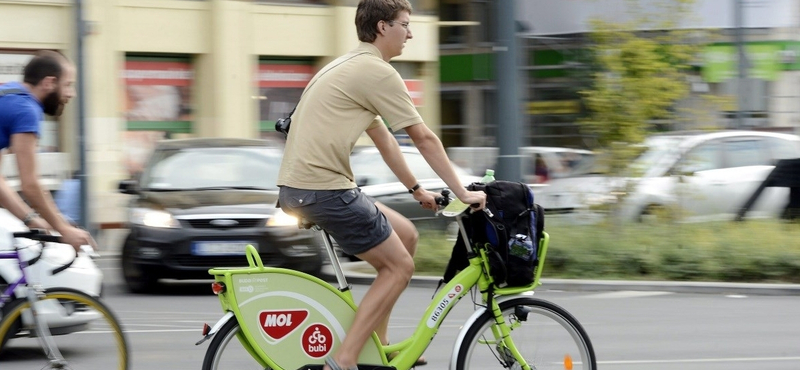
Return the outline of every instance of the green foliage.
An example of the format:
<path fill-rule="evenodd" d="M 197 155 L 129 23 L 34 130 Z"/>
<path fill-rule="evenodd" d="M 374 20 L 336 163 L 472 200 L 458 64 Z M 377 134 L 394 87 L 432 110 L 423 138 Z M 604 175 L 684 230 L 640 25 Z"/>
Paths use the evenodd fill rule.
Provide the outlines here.
<path fill-rule="evenodd" d="M 546 227 L 551 239 L 542 276 L 548 278 L 711 281 L 750 282 L 800 282 L 800 247 L 796 244 L 800 237 L 800 224 L 775 220 L 753 220 L 744 222 L 644 224 L 631 224 L 617 229 L 608 224 L 588 225 L 558 225 L 555 221 Z M 420 243 L 415 260 L 418 274 L 437 276 L 443 274 L 454 243 L 447 241 L 442 233 L 429 231 L 421 234 Z"/>
<path fill-rule="evenodd" d="M 674 119 L 672 109 L 676 102 L 688 96 L 690 84 L 685 75 L 692 68 L 690 64 L 703 46 L 693 41 L 697 33 L 680 30 L 671 30 L 680 18 L 687 16 L 692 0 L 674 0 L 657 2 L 657 10 L 650 14 L 644 13 L 638 0 L 628 0 L 628 8 L 634 20 L 620 24 L 597 20 L 592 21 L 592 30 L 591 34 L 593 58 L 592 87 L 579 92 L 589 113 L 580 123 L 587 132 L 595 136 L 599 145 L 598 150 L 609 154 L 611 171 L 618 174 L 636 153 L 629 144 L 641 143 L 650 131 L 649 121 L 656 119 Z"/>

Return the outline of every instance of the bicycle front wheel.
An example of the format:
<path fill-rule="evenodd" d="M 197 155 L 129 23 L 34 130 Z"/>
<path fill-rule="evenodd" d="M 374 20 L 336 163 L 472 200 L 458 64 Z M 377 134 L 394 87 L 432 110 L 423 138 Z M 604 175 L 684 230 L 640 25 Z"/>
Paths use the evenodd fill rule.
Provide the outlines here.
<path fill-rule="evenodd" d="M 44 365 L 49 362 L 37 333 L 35 322 L 42 322 L 46 327 L 42 332 L 49 337 L 67 365 L 63 368 L 76 370 L 91 369 L 110 369 L 127 370 L 129 365 L 128 345 L 120 324 L 108 307 L 96 298 L 76 290 L 60 288 L 46 291 L 42 297 L 35 303 L 36 313 L 43 320 L 34 320 L 30 309 L 32 304 L 26 299 L 15 300 L 7 307 L 6 314 L 0 321 L 0 347 L 3 351 L 0 355 L 3 369 L 16 369 L 49 368 Z M 52 369 L 64 365 L 51 365 Z"/>
<path fill-rule="evenodd" d="M 214 336 L 206 353 L 202 367 L 203 370 L 262 370 L 266 367 L 261 365 L 254 359 L 237 338 L 241 333 L 239 325 L 236 320 L 228 320 Z"/>
<path fill-rule="evenodd" d="M 529 297 L 520 297 L 501 302 L 500 308 L 514 344 L 531 369 L 542 370 L 570 370 L 575 369 L 596 370 L 596 361 L 592 345 L 586 332 L 575 318 L 561 307 L 549 302 Z M 488 311 L 472 324 L 459 349 L 457 360 L 457 370 L 479 369 L 523 369 L 522 365 L 516 361 L 503 341 L 492 313 Z"/>

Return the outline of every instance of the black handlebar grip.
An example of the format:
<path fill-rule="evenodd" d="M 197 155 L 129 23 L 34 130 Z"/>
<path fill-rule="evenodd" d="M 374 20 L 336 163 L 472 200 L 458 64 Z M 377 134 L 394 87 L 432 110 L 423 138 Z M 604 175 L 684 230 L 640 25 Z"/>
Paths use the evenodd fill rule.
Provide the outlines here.
<path fill-rule="evenodd" d="M 62 237 L 58 236 L 52 235 L 43 230 L 37 229 L 30 229 L 32 230 L 21 232 L 14 232 L 13 235 L 14 238 L 25 238 L 39 241 L 48 242 L 60 242 L 61 238 Z"/>

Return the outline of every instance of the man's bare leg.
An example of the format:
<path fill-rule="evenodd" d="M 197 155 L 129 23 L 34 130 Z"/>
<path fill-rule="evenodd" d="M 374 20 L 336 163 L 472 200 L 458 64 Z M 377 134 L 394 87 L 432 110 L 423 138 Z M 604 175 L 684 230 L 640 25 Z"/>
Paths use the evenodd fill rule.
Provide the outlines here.
<path fill-rule="evenodd" d="M 343 368 L 353 368 L 357 363 L 358 356 L 362 348 L 371 335 L 390 313 L 394 305 L 410 280 L 414 270 L 413 259 L 404 246 L 397 233 L 393 231 L 389 238 L 377 246 L 364 253 L 358 255 L 359 258 L 371 264 L 377 271 L 377 275 L 373 283 L 360 302 L 353 324 L 349 330 L 340 348 L 332 358 Z"/>
<path fill-rule="evenodd" d="M 405 217 L 394 210 L 378 202 L 374 203 L 388 219 L 393 229 L 397 234 L 410 256 L 414 256 L 416 251 L 419 235 L 417 230 L 413 223 Z M 383 344 L 385 345 L 389 343 L 388 332 L 388 327 L 391 315 L 391 310 L 375 330 L 376 333 Z"/>

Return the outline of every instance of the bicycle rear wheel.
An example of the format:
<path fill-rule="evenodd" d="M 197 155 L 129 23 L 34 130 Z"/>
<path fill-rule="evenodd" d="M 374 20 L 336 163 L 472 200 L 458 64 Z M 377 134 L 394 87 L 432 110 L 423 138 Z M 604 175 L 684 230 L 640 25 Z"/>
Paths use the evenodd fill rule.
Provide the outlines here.
<path fill-rule="evenodd" d="M 506 323 L 511 330 L 511 338 L 531 369 L 542 370 L 570 370 L 575 369 L 596 370 L 596 361 L 592 345 L 586 332 L 575 318 L 561 307 L 549 302 L 529 297 L 521 297 L 499 303 Z M 460 347 L 457 362 L 457 370 L 477 369 L 522 369 L 502 342 L 492 312 L 486 311 L 469 329 Z"/>
<path fill-rule="evenodd" d="M 41 322 L 46 323 L 51 339 L 68 364 L 65 368 L 74 370 L 93 369 L 112 369 L 125 370 L 129 367 L 128 345 L 120 324 L 111 311 L 101 302 L 95 298 L 79 291 L 61 288 L 46 291 L 36 304 L 37 315 L 42 318 Z M 19 299 L 9 305 L 5 315 L 0 322 L 0 347 L 3 351 L 0 355 L 3 369 L 39 369 L 49 362 L 44 352 L 35 327 L 30 308 L 30 302 L 26 299 Z"/>
<path fill-rule="evenodd" d="M 240 341 L 237 337 L 240 333 L 240 328 L 237 320 L 228 320 L 214 336 L 207 350 L 202 367 L 203 370 L 264 370 L 264 366 L 259 364 L 242 345 Z"/>

